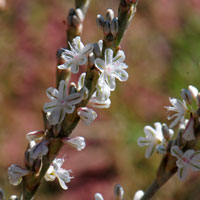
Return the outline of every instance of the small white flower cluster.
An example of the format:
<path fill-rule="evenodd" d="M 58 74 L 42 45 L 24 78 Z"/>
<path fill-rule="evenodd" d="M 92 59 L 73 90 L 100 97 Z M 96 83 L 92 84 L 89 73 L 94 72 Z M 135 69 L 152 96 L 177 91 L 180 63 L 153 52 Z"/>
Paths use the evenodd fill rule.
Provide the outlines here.
<path fill-rule="evenodd" d="M 123 62 L 125 59 L 125 55 L 123 51 L 119 50 L 114 57 L 112 49 L 106 49 L 105 52 L 104 59 L 98 58 L 94 59 L 94 64 L 99 71 L 100 72 L 100 76 L 97 82 L 96 88 L 95 92 L 89 101 L 89 105 L 93 107 L 100 108 L 106 108 L 110 107 L 111 102 L 109 98 L 110 96 L 110 92 L 115 90 L 116 86 L 115 79 L 122 81 L 126 81 L 128 78 L 128 73 L 124 70 L 129 67 Z M 75 92 L 68 94 L 66 82 L 64 80 L 60 81 L 59 88 L 57 89 L 51 87 L 47 89 L 46 93 L 51 102 L 45 103 L 44 108 L 44 112 L 47 113 L 47 118 L 50 125 L 61 124 L 64 119 L 66 114 L 70 114 L 74 112 L 75 106 L 83 100 L 88 98 L 88 89 L 84 85 L 85 81 L 86 73 L 81 73 L 78 83 L 78 87 L 73 83 L 76 90 Z M 70 50 L 64 48 L 61 56 L 65 62 L 57 67 L 60 69 L 69 69 L 73 74 L 77 74 L 79 71 L 79 67 L 86 64 L 88 60 L 88 55 L 90 54 L 94 55 L 95 54 L 98 55 L 96 46 L 92 44 L 87 44 L 85 47 L 82 43 L 80 37 L 75 37 L 70 45 Z M 89 124 L 98 116 L 92 109 L 85 107 L 80 107 L 77 109 L 77 113 L 87 126 Z M 97 45 L 100 52 L 102 52 L 102 41 L 99 41 Z M 94 48 L 94 53 L 92 52 Z M 98 54 L 101 55 L 101 53 Z"/>
<path fill-rule="evenodd" d="M 170 130 L 164 123 L 162 126 L 160 122 L 154 123 L 155 129 L 149 126 L 144 126 L 144 132 L 147 137 L 138 137 L 138 146 L 150 146 L 146 150 L 145 157 L 148 158 L 152 155 L 155 150 L 159 153 L 165 154 L 167 150 L 167 146 L 169 141 L 173 136 L 174 132 L 171 128 L 173 128 L 179 124 L 180 133 L 183 142 L 192 141 L 196 140 L 194 129 L 195 122 L 194 121 L 194 116 L 200 106 L 200 94 L 195 87 L 190 85 L 187 89 L 181 89 L 181 95 L 183 99 L 181 100 L 174 98 L 168 98 L 172 106 L 168 106 L 165 108 L 169 111 L 175 112 L 176 113 L 168 117 L 169 120 L 174 119 L 170 125 Z M 189 149 L 183 152 L 179 146 L 171 146 L 171 155 L 175 156 L 178 159 L 176 163 L 178 168 L 178 176 L 181 180 L 185 179 L 187 175 L 190 170 L 196 171 L 200 171 L 200 151 L 194 151 L 193 149 Z M 188 115 L 189 119 L 186 119 Z"/>
<path fill-rule="evenodd" d="M 26 166 L 27 170 L 17 165 L 13 164 L 8 168 L 8 173 L 10 184 L 15 185 L 17 185 L 21 183 L 22 177 L 28 175 L 31 171 L 38 172 L 39 172 L 42 165 L 41 164 L 42 156 L 46 155 L 48 152 L 48 148 L 49 140 L 45 139 L 45 135 L 44 131 L 32 131 L 34 132 L 29 132 L 26 136 L 29 142 L 29 148 L 26 152 L 25 157 L 26 162 Z M 60 184 L 63 189 L 67 189 L 66 183 L 70 182 L 70 181 L 72 177 L 70 176 L 71 170 L 66 170 L 62 168 L 61 167 L 64 162 L 64 159 L 59 159 L 55 158 L 48 170 L 45 176 L 45 180 L 48 181 L 52 181 L 56 179 L 54 178 L 58 178 Z M 62 144 L 67 144 L 75 148 L 79 151 L 83 150 L 86 146 L 84 137 L 76 136 L 78 137 L 71 138 L 65 137 L 60 140 L 64 143 Z"/>

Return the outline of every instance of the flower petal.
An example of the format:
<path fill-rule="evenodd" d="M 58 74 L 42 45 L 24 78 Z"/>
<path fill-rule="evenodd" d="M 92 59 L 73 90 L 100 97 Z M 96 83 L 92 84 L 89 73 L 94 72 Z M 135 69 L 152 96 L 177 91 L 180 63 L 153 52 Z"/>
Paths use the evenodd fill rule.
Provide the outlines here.
<path fill-rule="evenodd" d="M 107 65 L 112 64 L 113 60 L 113 50 L 109 48 L 105 50 L 105 65 Z"/>
<path fill-rule="evenodd" d="M 127 81 L 127 80 L 129 76 L 127 72 L 125 70 L 121 69 L 115 69 L 113 73 L 115 77 L 116 78 L 121 81 L 124 82 L 122 81 Z"/>
<path fill-rule="evenodd" d="M 58 94 L 59 94 L 58 90 L 52 87 L 51 87 L 47 89 L 46 92 L 47 95 L 50 100 L 58 100 Z"/>
<path fill-rule="evenodd" d="M 146 149 L 145 156 L 146 158 L 150 158 L 151 154 L 152 155 L 155 150 L 155 145 L 154 144 L 150 144 L 148 148 Z"/>
<path fill-rule="evenodd" d="M 86 57 L 91 51 L 92 53 L 93 47 L 93 45 L 92 44 L 88 44 L 82 49 L 81 54 L 81 55 Z"/>
<path fill-rule="evenodd" d="M 75 105 L 81 102 L 82 98 L 82 95 L 79 93 L 73 93 L 69 95 L 68 95 L 66 99 L 66 102 L 70 105 Z"/>
<path fill-rule="evenodd" d="M 104 72 L 105 68 L 105 64 L 104 60 L 103 60 L 99 58 L 98 57 L 95 61 L 95 66 L 101 71 L 99 72 Z"/>
<path fill-rule="evenodd" d="M 123 51 L 121 50 L 120 49 L 117 53 L 117 55 L 113 58 L 113 62 L 117 62 L 122 63 L 125 59 L 125 55 Z"/>

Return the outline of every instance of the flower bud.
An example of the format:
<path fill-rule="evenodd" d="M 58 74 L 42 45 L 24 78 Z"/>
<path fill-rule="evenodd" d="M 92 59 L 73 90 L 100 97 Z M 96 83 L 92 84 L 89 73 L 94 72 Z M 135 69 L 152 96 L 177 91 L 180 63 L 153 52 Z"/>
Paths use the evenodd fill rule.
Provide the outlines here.
<path fill-rule="evenodd" d="M 181 91 L 181 97 L 187 102 L 185 103 L 192 104 L 192 93 L 189 91 L 191 90 L 183 89 Z"/>
<path fill-rule="evenodd" d="M 9 200 L 18 200 L 18 197 L 16 195 L 12 195 L 12 197 L 11 195 Z"/>
<path fill-rule="evenodd" d="M 109 21 L 105 21 L 103 28 L 103 31 L 105 35 L 108 35 L 110 32 L 110 22 Z"/>
<path fill-rule="evenodd" d="M 144 192 L 141 190 L 140 190 L 136 192 L 134 196 L 133 200 L 139 200 L 144 196 Z"/>
<path fill-rule="evenodd" d="M 113 20 L 114 16 L 114 11 L 112 9 L 108 9 L 106 12 L 106 20 L 111 21 Z"/>
<path fill-rule="evenodd" d="M 84 149 L 86 145 L 85 143 L 85 139 L 82 137 L 78 136 L 74 138 L 67 138 L 69 137 L 62 138 L 62 142 L 65 144 L 69 144 L 71 146 L 75 148 L 79 151 L 83 150 Z"/>
<path fill-rule="evenodd" d="M 76 93 L 77 91 L 76 84 L 73 82 L 71 82 L 69 88 L 69 94 Z"/>
<path fill-rule="evenodd" d="M 198 89 L 195 87 L 191 85 L 189 85 L 188 88 L 191 93 L 191 94 L 194 99 L 196 99 L 196 98 L 198 94 Z"/>
<path fill-rule="evenodd" d="M 78 108 L 78 109 L 77 113 L 86 125 L 89 125 L 90 124 L 96 119 L 97 115 L 95 111 L 86 107 L 82 107 Z"/>
<path fill-rule="evenodd" d="M 81 9 L 79 8 L 78 7 L 75 11 L 77 18 L 78 16 L 79 22 L 82 22 L 84 19 L 84 15 Z"/>
<path fill-rule="evenodd" d="M 111 22 L 111 32 L 113 36 L 114 38 L 118 32 L 119 24 L 118 26 L 118 21 L 115 17 Z"/>
<path fill-rule="evenodd" d="M 172 137 L 174 133 L 172 129 L 169 129 L 167 125 L 165 124 L 163 124 L 162 127 L 162 131 L 164 138 L 168 141 L 169 141 L 171 137 Z"/>
<path fill-rule="evenodd" d="M 0 187 L 0 200 L 4 200 L 5 198 L 4 192 Z"/>
<path fill-rule="evenodd" d="M 101 51 L 99 46 L 98 43 L 94 43 L 94 49 L 93 50 L 95 57 L 100 57 L 101 55 Z"/>
<path fill-rule="evenodd" d="M 95 196 L 95 200 L 104 200 L 102 195 L 100 193 L 96 193 Z"/>
<path fill-rule="evenodd" d="M 97 16 L 96 22 L 98 26 L 102 28 L 103 27 L 105 22 L 103 16 L 99 14 Z"/>
<path fill-rule="evenodd" d="M 114 188 L 114 193 L 116 198 L 120 200 L 122 200 L 124 195 L 124 191 L 121 185 L 120 184 L 116 184 Z"/>

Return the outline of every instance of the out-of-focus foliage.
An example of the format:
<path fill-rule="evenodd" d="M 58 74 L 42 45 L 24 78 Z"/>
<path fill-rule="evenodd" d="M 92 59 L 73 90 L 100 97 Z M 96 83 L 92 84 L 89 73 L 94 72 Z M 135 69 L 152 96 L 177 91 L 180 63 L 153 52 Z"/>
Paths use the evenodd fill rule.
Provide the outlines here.
<path fill-rule="evenodd" d="M 98 118 L 91 126 L 85 127 L 81 122 L 73 134 L 86 137 L 87 145 L 86 150 L 80 153 L 65 147 L 60 155 L 67 154 L 66 169 L 72 169 L 74 178 L 69 185 L 69 191 L 61 191 L 57 182 L 43 184 L 38 194 L 38 199 L 80 199 L 84 200 L 93 199 L 94 192 L 101 192 L 106 199 L 111 199 L 113 192 L 113 186 L 119 182 L 125 189 L 127 199 L 131 199 L 137 189 L 145 190 L 154 178 L 160 159 L 156 154 L 149 161 L 144 158 L 144 149 L 137 146 L 137 138 L 143 134 L 143 127 L 147 124 L 152 125 L 155 121 L 167 122 L 164 106 L 168 104 L 168 96 L 180 97 L 180 88 L 186 88 L 190 83 L 200 89 L 200 2 L 196 0 L 184 0 L 180 1 L 156 0 L 152 1 L 144 0 L 138 4 L 138 9 L 134 19 L 129 28 L 121 45 L 126 54 L 126 62 L 129 66 L 129 80 L 124 83 L 118 83 L 117 90 L 111 95 L 112 104 L 110 110 L 98 110 Z M 23 154 L 27 144 L 25 133 L 43 128 L 41 109 L 46 100 L 45 89 L 51 86 L 55 86 L 56 52 L 58 48 L 66 46 L 66 24 L 65 20 L 69 9 L 74 5 L 72 0 L 33 0 L 18 0 L 12 1 L 8 0 L 6 8 L 0 10 L 0 105 L 1 110 L 0 119 L 0 175 L 0 186 L 4 189 L 7 196 L 20 191 L 20 187 L 15 188 L 9 185 L 6 174 L 8 166 L 12 163 L 23 165 Z M 200 194 L 196 184 L 200 179 L 200 173 L 190 177 L 185 183 L 181 183 L 175 176 L 165 185 L 154 199 L 197 199 Z M 116 0 L 92 1 L 85 20 L 82 38 L 84 43 L 97 41 L 104 36 L 95 24 L 97 14 L 104 14 L 107 8 L 111 8 L 117 13 L 117 5 Z M 189 183 L 190 188 L 184 186 Z M 183 197 L 183 190 L 187 195 Z"/>

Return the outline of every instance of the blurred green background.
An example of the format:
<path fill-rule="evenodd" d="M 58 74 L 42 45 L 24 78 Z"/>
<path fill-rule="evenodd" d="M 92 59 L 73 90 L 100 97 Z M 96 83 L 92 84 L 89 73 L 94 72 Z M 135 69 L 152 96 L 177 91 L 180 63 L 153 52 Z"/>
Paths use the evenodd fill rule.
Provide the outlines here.
<path fill-rule="evenodd" d="M 95 192 L 101 192 L 106 199 L 113 199 L 113 188 L 116 183 L 120 183 L 125 189 L 125 199 L 131 199 L 136 191 L 140 189 L 145 190 L 153 180 L 161 157 L 155 154 L 148 160 L 144 158 L 145 148 L 138 147 L 137 138 L 144 135 L 143 130 L 144 125 L 152 125 L 157 121 L 169 123 L 166 118 L 167 114 L 163 106 L 168 105 L 168 96 L 180 98 L 180 88 L 186 88 L 190 83 L 200 89 L 200 0 L 156 0 L 152 1 L 144 0 L 139 2 L 137 12 L 121 44 L 122 49 L 126 52 L 126 61 L 128 65 L 129 80 L 124 83 L 117 83 L 117 89 L 111 96 L 112 103 L 110 109 L 98 110 L 98 117 L 92 125 L 87 127 L 81 122 L 72 134 L 86 137 L 87 147 L 82 152 L 78 152 L 68 147 L 64 147 L 60 156 L 66 155 L 66 162 L 63 168 L 72 169 L 74 178 L 68 185 L 69 189 L 65 192 L 59 187 L 58 182 L 43 182 L 36 199 L 47 200 L 55 199 L 62 200 L 92 200 Z M 12 194 L 19 194 L 20 186 L 16 187 L 9 185 L 7 175 L 7 169 L 10 164 L 15 163 L 23 166 L 23 156 L 27 143 L 25 136 L 26 132 L 43 129 L 41 110 L 47 99 L 45 92 L 46 88 L 55 85 L 56 58 L 55 54 L 57 49 L 66 45 L 66 25 L 65 20 L 69 10 L 75 3 L 71 0 L 8 0 L 6 8 L 0 10 L 0 121 L 0 187 L 4 189 L 6 194 L 6 199 Z M 153 199 L 158 200 L 172 200 L 176 199 L 199 200 L 200 196 L 199 184 L 200 180 L 200 173 L 193 174 L 182 184 L 175 175 L 158 193 Z M 84 24 L 82 39 L 84 43 L 95 42 L 103 38 L 102 32 L 96 25 L 96 14 L 105 15 L 106 10 L 111 7 L 116 13 L 119 0 L 92 0 Z"/>

